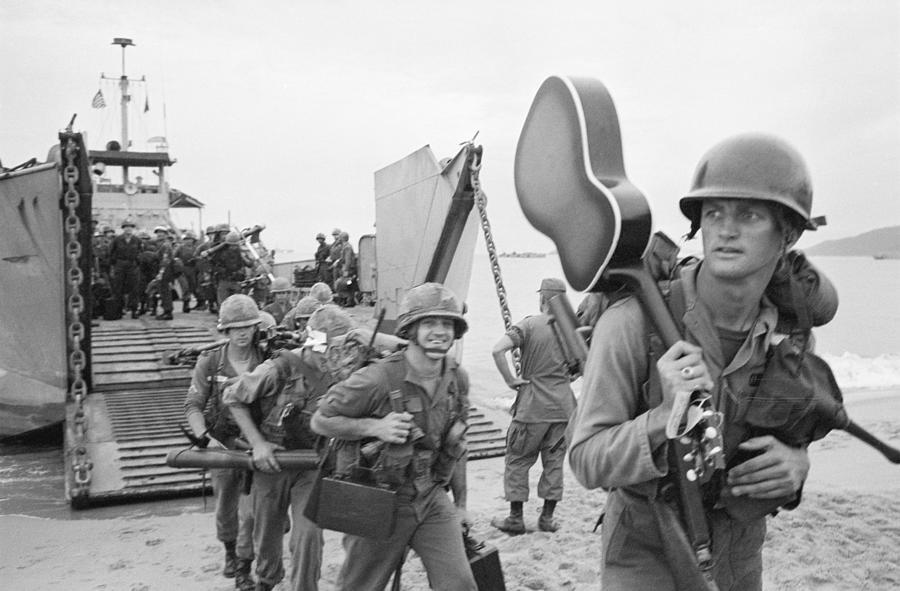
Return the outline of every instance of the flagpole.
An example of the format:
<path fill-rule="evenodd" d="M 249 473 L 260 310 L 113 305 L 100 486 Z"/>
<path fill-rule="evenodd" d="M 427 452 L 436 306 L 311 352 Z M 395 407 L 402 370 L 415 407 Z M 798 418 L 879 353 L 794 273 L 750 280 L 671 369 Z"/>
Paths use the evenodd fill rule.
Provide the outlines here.
<path fill-rule="evenodd" d="M 121 92 L 121 111 L 122 141 L 121 149 L 127 152 L 129 148 L 128 125 L 128 102 L 130 101 L 129 88 L 129 81 L 126 74 L 125 65 L 125 52 L 127 47 L 135 45 L 131 39 L 123 38 L 114 38 L 112 44 L 121 46 L 122 50 L 122 72 L 119 83 Z M 123 182 L 128 184 L 128 167 L 123 167 Z"/>

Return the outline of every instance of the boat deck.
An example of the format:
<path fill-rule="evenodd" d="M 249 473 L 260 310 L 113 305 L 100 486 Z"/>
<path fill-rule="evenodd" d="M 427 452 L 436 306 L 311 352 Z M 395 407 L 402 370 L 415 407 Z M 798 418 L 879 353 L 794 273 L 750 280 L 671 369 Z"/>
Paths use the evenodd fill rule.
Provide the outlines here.
<path fill-rule="evenodd" d="M 202 310 L 189 313 L 175 312 L 173 321 L 158 321 L 151 317 L 100 322 L 92 331 L 93 388 L 85 402 L 87 429 L 85 447 L 92 466 L 89 494 L 83 505 L 122 502 L 134 499 L 199 493 L 210 484 L 203 470 L 176 468 L 166 466 L 165 459 L 170 451 L 186 447 L 188 443 L 178 425 L 185 425 L 183 406 L 193 367 L 167 365 L 163 359 L 165 353 L 213 342 L 222 337 L 215 329 L 216 316 Z M 504 455 L 506 433 L 476 408 L 471 408 L 468 436 L 470 460 Z M 70 465 L 74 441 L 73 423 L 74 403 L 67 408 L 66 448 L 66 496 L 71 499 L 75 475 Z M 366 324 L 369 311 L 355 309 L 353 315 Z"/>

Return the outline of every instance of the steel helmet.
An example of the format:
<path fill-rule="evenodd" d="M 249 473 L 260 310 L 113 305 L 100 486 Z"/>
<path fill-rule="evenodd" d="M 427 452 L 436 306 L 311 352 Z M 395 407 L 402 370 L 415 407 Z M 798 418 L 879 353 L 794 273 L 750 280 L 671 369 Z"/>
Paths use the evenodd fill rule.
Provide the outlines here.
<path fill-rule="evenodd" d="M 259 329 L 262 331 L 267 331 L 271 328 L 277 325 L 275 318 L 269 313 L 264 311 L 260 311 L 259 314 L 260 319 L 259 322 Z"/>
<path fill-rule="evenodd" d="M 205 233 L 206 235 L 210 235 L 214 234 L 216 231 L 216 227 L 211 225 L 206 227 Z"/>
<path fill-rule="evenodd" d="M 182 240 L 197 240 L 196 235 L 191 231 L 189 230 L 184 232 L 182 236 Z"/>
<path fill-rule="evenodd" d="M 347 333 L 356 326 L 351 316 L 334 304 L 323 306 L 311 314 L 307 325 L 310 330 L 324 332 L 329 343 L 334 339 Z"/>
<path fill-rule="evenodd" d="M 699 213 L 702 200 L 713 198 L 755 199 L 773 202 L 783 205 L 802 219 L 801 229 L 814 230 L 825 223 L 825 217 L 812 217 L 811 212 L 813 193 L 809 172 L 799 152 L 780 138 L 764 134 L 748 133 L 734 136 L 715 145 L 702 157 L 694 173 L 691 189 L 680 201 L 680 210 L 692 223 L 690 237 L 699 229 Z"/>
<path fill-rule="evenodd" d="M 289 280 L 283 277 L 276 277 L 272 283 L 270 287 L 270 292 L 272 293 L 289 291 L 291 287 Z"/>
<path fill-rule="evenodd" d="M 240 243 L 240 236 L 237 232 L 233 231 L 229 231 L 226 235 L 224 241 L 228 244 L 236 245 Z"/>
<path fill-rule="evenodd" d="M 153 231 L 155 233 L 159 232 L 163 232 L 167 234 L 169 233 L 169 229 L 167 227 L 163 226 L 156 226 Z"/>
<path fill-rule="evenodd" d="M 349 241 L 349 233 L 345 231 L 342 231 L 340 234 L 340 239 L 343 241 Z"/>
<path fill-rule="evenodd" d="M 324 305 L 317 299 L 311 296 L 305 296 L 298 301 L 294 309 L 295 317 L 300 318 L 309 318 L 312 314 Z"/>
<path fill-rule="evenodd" d="M 215 233 L 227 233 L 231 230 L 230 229 L 229 225 L 226 223 L 220 223 L 222 224 L 217 224 L 214 229 Z"/>
<path fill-rule="evenodd" d="M 234 294 L 225 299 L 220 306 L 217 328 L 220 332 L 232 328 L 237 328 L 255 325 L 261 322 L 260 312 L 255 301 L 249 296 L 242 294 Z"/>
<path fill-rule="evenodd" d="M 329 303 L 333 301 L 333 294 L 331 288 L 326 283 L 318 282 L 311 286 L 309 295 L 317 299 L 320 303 L 325 304 Z"/>
<path fill-rule="evenodd" d="M 438 283 L 424 283 L 409 290 L 405 295 L 399 307 L 398 321 L 396 335 L 402 338 L 409 338 L 407 332 L 409 327 L 419 320 L 429 317 L 438 317 L 454 320 L 455 338 L 460 338 L 468 329 L 467 322 L 462 314 L 462 309 L 455 296 L 448 288 Z"/>
<path fill-rule="evenodd" d="M 326 236 L 322 233 L 318 233 L 316 236 L 316 240 L 325 240 L 326 238 Z"/>

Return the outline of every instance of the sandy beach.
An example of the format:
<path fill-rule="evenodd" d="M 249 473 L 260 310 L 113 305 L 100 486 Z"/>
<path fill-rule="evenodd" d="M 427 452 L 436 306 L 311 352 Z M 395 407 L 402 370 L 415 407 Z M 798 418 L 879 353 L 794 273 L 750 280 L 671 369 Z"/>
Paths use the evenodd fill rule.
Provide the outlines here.
<path fill-rule="evenodd" d="M 765 549 L 766 589 L 885 590 L 900 588 L 900 500 L 900 470 L 874 450 L 842 432 L 835 432 L 811 447 L 812 468 L 799 509 L 770 518 L 768 539 Z M 198 498 L 195 508 L 178 515 L 103 519 L 56 520 L 17 515 L 0 515 L 0 577 L 4 588 L 22 590 L 225 591 L 233 588 L 233 582 L 220 576 L 222 548 L 215 538 L 212 508 L 204 512 Z M 557 512 L 564 528 L 553 534 L 535 531 L 540 503 L 534 500 L 526 505 L 526 523 L 532 532 L 512 538 L 490 527 L 490 517 L 504 513 L 508 507 L 502 497 L 503 458 L 472 461 L 469 465 L 469 511 L 473 519 L 475 537 L 499 548 L 508 589 L 557 590 L 599 589 L 599 534 L 591 531 L 605 500 L 603 491 L 586 491 L 567 473 L 565 497 Z M 857 391 L 847 394 L 847 407 L 852 419 L 885 440 L 900 446 L 900 390 Z M 343 556 L 339 533 L 326 532 L 325 557 L 320 590 L 332 590 Z M 412 557 L 403 574 L 403 590 L 429 589 L 419 561 Z M 532 469 L 533 494 L 538 472 Z"/>

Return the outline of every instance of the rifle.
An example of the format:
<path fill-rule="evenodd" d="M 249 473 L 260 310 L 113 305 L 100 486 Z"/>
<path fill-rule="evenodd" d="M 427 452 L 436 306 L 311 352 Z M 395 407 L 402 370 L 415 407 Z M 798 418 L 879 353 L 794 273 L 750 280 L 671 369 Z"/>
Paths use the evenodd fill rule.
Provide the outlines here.
<path fill-rule="evenodd" d="M 270 282 L 274 282 L 274 277 L 267 263 L 264 262 L 256 249 L 251 242 L 259 243 L 259 233 L 266 227 L 263 225 L 257 225 L 251 228 L 241 231 L 235 226 L 231 227 L 240 235 L 240 244 L 243 250 L 249 254 L 254 261 L 264 272 L 262 275 L 268 278 Z M 248 237 L 252 237 L 255 236 L 256 240 L 248 241 Z"/>
<path fill-rule="evenodd" d="M 187 347 L 177 350 L 172 350 L 163 352 L 162 357 L 162 363 L 166 365 L 194 366 L 201 353 L 223 346 L 230 341 L 226 338 L 205 345 L 199 346 Z"/>
<path fill-rule="evenodd" d="M 588 352 L 586 336 L 590 331 L 590 327 L 582 327 L 578 325 L 576 314 L 565 294 L 560 294 L 550 299 L 549 304 L 550 324 L 559 345 L 563 353 L 568 372 L 573 378 L 583 374 Z"/>

